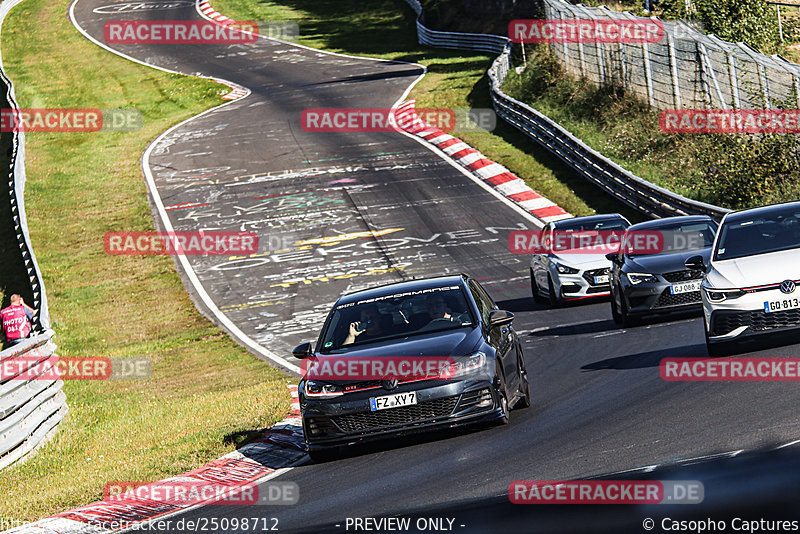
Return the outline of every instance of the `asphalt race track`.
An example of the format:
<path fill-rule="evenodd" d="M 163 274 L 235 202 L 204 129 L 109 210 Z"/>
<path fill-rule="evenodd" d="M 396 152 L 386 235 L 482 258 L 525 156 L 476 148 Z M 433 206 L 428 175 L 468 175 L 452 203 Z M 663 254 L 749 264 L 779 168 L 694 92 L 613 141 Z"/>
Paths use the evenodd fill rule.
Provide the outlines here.
<path fill-rule="evenodd" d="M 342 460 L 293 468 L 280 476 L 300 485 L 299 505 L 258 509 L 213 506 L 191 509 L 181 518 L 275 516 L 280 531 L 307 529 L 352 517 L 398 514 L 505 495 L 511 480 L 580 478 L 787 442 L 800 436 L 797 408 L 800 395 L 794 383 L 667 383 L 659 377 L 658 361 L 664 357 L 706 356 L 700 317 L 674 317 L 623 331 L 612 323 L 608 302 L 548 310 L 531 301 L 527 259 L 508 252 L 507 237 L 509 230 L 536 227 L 536 223 L 412 139 L 397 133 L 308 133 L 300 127 L 300 112 L 307 108 L 390 108 L 423 72 L 419 66 L 336 56 L 264 38 L 251 45 L 112 45 L 118 52 L 166 69 L 218 77 L 251 89 L 251 95 L 186 122 L 158 140 L 143 163 L 151 171 L 156 190 L 151 192 L 154 207 L 161 202 L 174 230 L 244 230 L 260 234 L 261 253 L 253 257 L 186 256 L 209 301 L 205 300 L 186 282 L 199 308 L 225 327 L 214 307 L 246 337 L 295 366 L 289 350 L 301 341 L 313 340 L 331 303 L 343 292 L 424 275 L 467 272 L 478 278 L 501 306 L 514 312 L 532 382 L 533 408 L 514 412 L 508 426 L 395 442 L 361 450 Z M 75 0 L 74 17 L 81 29 L 101 43 L 105 21 L 125 19 L 200 19 L 192 1 L 173 2 L 181 7 L 127 12 L 107 8 L 113 0 Z M 758 351 L 761 356 L 796 355 L 797 346 L 785 345 Z M 469 523 L 455 531 L 471 531 Z"/>

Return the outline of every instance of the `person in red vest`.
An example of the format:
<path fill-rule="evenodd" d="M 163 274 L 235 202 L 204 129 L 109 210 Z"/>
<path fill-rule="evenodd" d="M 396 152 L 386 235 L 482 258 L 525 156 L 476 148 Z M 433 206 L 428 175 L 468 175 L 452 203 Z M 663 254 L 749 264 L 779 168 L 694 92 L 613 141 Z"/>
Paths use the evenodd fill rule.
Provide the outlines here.
<path fill-rule="evenodd" d="M 8 346 L 13 346 L 21 342 L 28 337 L 31 331 L 31 322 L 33 318 L 34 310 L 26 305 L 20 294 L 13 294 L 11 297 L 11 305 L 1 310 L 0 311 L 0 318 L 7 343 Z"/>

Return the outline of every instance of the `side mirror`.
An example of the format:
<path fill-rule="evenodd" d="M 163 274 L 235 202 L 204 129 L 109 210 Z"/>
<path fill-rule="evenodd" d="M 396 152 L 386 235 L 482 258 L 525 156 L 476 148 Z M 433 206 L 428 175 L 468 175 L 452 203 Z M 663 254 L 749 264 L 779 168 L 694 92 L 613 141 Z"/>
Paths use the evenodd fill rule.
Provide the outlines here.
<path fill-rule="evenodd" d="M 310 342 L 306 342 L 301 344 L 294 348 L 292 353 L 294 357 L 299 359 L 303 359 L 311 357 L 312 353 L 312 346 Z"/>
<path fill-rule="evenodd" d="M 503 326 L 511 324 L 514 319 L 514 314 L 508 311 L 502 310 L 495 310 L 490 312 L 489 319 L 489 328 L 491 329 L 499 326 Z"/>
<path fill-rule="evenodd" d="M 700 270 L 704 272 L 707 270 L 707 266 L 705 264 L 702 256 L 697 255 L 691 257 L 686 260 L 684 264 L 687 269 L 696 270 Z"/>
<path fill-rule="evenodd" d="M 613 263 L 614 264 L 618 263 L 618 254 L 619 253 L 615 252 L 613 253 L 609 253 L 605 255 L 606 259 Z"/>

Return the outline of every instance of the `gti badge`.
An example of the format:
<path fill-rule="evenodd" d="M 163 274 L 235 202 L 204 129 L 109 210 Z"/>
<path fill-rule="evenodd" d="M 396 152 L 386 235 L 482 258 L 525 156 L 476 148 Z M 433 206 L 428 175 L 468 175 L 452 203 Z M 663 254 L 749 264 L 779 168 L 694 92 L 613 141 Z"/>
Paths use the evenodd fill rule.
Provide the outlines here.
<path fill-rule="evenodd" d="M 790 280 L 789 280 L 782 282 L 780 286 L 780 291 L 785 294 L 790 294 L 794 292 L 796 288 L 796 286 L 794 282 Z"/>
<path fill-rule="evenodd" d="M 387 390 L 393 390 L 397 388 L 398 386 L 398 379 L 390 379 L 388 380 L 384 380 L 382 383 L 382 387 Z"/>

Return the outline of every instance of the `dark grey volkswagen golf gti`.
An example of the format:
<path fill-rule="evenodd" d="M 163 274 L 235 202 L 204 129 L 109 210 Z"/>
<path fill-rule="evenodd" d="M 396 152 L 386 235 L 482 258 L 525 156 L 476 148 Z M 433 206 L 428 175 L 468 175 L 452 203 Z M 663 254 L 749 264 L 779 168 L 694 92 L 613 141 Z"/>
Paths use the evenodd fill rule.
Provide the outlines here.
<path fill-rule="evenodd" d="M 335 457 L 339 447 L 367 440 L 471 423 L 496 421 L 507 424 L 510 408 L 530 406 L 529 386 L 520 342 L 512 327 L 513 314 L 499 309 L 478 282 L 463 274 L 396 283 L 344 295 L 335 303 L 324 324 L 315 351 L 309 342 L 295 348 L 293 355 L 302 359 L 303 378 L 299 386 L 300 407 L 307 450 L 314 460 Z"/>

